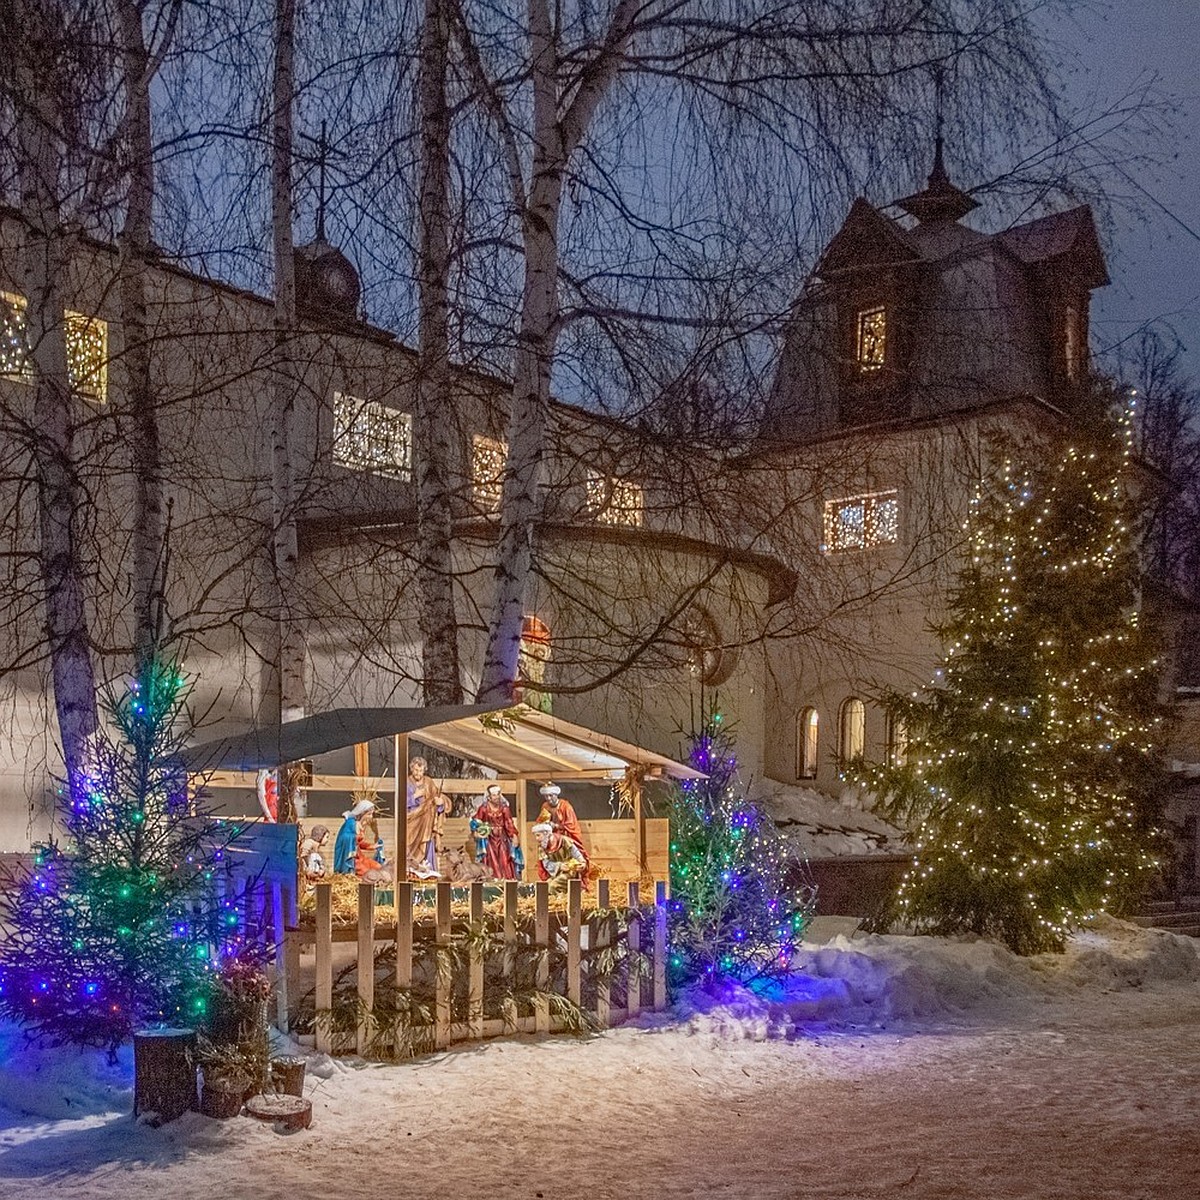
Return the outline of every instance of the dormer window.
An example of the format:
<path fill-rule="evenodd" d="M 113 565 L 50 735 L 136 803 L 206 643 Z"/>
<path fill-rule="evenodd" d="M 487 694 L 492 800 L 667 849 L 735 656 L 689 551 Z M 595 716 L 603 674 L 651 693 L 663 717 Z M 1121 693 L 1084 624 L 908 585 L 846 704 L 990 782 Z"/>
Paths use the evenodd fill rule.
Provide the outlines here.
<path fill-rule="evenodd" d="M 1069 303 L 1064 307 L 1062 342 L 1066 378 L 1070 384 L 1078 383 L 1082 373 L 1083 351 L 1083 343 L 1081 310 L 1077 303 Z"/>
<path fill-rule="evenodd" d="M 855 348 L 856 362 L 860 374 L 869 375 L 881 371 L 886 362 L 887 344 L 887 310 L 883 305 L 857 311 Z"/>

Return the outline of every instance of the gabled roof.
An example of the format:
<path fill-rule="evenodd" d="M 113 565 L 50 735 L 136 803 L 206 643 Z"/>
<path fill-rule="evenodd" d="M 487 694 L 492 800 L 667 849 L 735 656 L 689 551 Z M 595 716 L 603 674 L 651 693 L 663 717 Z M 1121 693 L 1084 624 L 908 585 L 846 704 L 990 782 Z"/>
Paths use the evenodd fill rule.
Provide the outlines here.
<path fill-rule="evenodd" d="M 854 202 L 841 228 L 829 244 L 816 267 L 814 275 L 823 278 L 843 271 L 919 261 L 922 256 L 901 227 L 882 214 L 863 198 L 859 197 Z"/>
<path fill-rule="evenodd" d="M 1039 265 L 1071 255 L 1070 268 L 1088 288 L 1104 286 L 1110 282 L 1098 233 L 1089 206 L 1084 205 L 1019 225 L 996 235 L 996 240 L 1026 265 Z"/>
<path fill-rule="evenodd" d="M 703 774 L 686 765 L 636 745 L 523 706 L 465 705 L 422 708 L 344 708 L 187 747 L 180 756 L 185 768 L 193 772 L 271 768 L 378 738 L 409 733 L 425 744 L 492 767 L 505 776 L 550 779 L 590 778 L 621 772 L 631 766 L 652 768 L 674 779 L 702 779 Z"/>

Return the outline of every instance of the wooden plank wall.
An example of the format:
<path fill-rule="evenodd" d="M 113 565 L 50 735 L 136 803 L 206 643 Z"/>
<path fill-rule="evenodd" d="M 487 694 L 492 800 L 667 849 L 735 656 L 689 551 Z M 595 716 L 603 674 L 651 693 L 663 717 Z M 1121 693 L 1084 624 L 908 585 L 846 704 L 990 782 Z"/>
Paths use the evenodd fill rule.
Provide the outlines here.
<path fill-rule="evenodd" d="M 602 875 L 611 880 L 622 882 L 639 880 L 637 826 L 635 821 L 627 819 L 580 820 L 585 847 L 590 859 Z M 655 879 L 667 878 L 669 857 L 669 822 L 665 819 L 646 820 L 646 873 Z M 443 845 L 448 848 L 466 848 L 470 861 L 474 861 L 474 840 L 471 836 L 467 818 L 448 818 L 445 823 Z M 535 878 L 536 847 L 528 823 L 521 838 L 526 860 L 526 880 Z M 385 857 L 395 862 L 391 822 L 380 821 Z"/>

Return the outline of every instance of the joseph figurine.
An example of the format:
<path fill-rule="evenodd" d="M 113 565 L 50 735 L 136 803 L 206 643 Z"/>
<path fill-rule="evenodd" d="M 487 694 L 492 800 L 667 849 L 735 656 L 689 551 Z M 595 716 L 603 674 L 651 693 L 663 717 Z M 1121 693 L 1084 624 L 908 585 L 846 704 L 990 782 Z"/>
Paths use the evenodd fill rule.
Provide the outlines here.
<path fill-rule="evenodd" d="M 437 861 L 437 852 L 443 828 L 446 799 L 435 781 L 426 774 L 427 764 L 425 758 L 415 757 L 410 760 L 407 784 L 407 868 L 409 874 L 419 879 L 434 879 L 440 877 Z"/>

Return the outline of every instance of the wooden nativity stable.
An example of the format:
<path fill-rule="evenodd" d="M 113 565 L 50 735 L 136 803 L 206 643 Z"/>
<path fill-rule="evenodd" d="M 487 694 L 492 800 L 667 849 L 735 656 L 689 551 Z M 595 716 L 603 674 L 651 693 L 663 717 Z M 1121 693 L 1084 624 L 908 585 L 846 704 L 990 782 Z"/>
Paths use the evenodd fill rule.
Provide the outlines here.
<path fill-rule="evenodd" d="M 467 797 L 472 808 L 490 783 L 499 783 L 510 803 L 526 854 L 525 876 L 516 882 L 456 884 L 402 880 L 393 887 L 350 883 L 350 876 L 316 884 L 303 907 L 297 855 L 298 826 L 250 819 L 230 850 L 227 886 L 243 888 L 253 920 L 276 943 L 277 1024 L 287 1030 L 310 977 L 316 1013 L 333 1012 L 336 979 L 352 967 L 357 981 L 358 1028 L 349 1049 L 378 1050 L 378 1030 L 371 1029 L 378 975 L 374 963 L 381 945 L 395 947 L 395 991 L 406 994 L 415 986 L 423 951 L 466 937 L 464 979 L 437 970 L 428 1043 L 433 1047 L 513 1030 L 548 1031 L 571 1023 L 556 1011 L 549 993 L 558 994 L 603 1025 L 665 1002 L 665 917 L 669 843 L 668 822 L 645 816 L 644 787 L 649 781 L 699 779 L 700 772 L 657 753 L 528 707 L 459 706 L 424 708 L 346 708 L 190 747 L 185 760 L 196 781 L 216 796 L 226 789 L 253 789 L 260 769 L 280 769 L 354 747 L 355 774 L 324 774 L 316 764 L 304 777 L 310 803 L 325 792 L 348 797 L 370 791 L 379 797 L 387 857 L 407 842 L 405 788 L 410 754 L 419 745 L 474 764 L 485 777 L 436 778 L 446 796 Z M 582 817 L 579 823 L 595 875 L 590 887 L 574 879 L 556 894 L 536 877 L 536 847 L 530 831 L 540 805 L 539 786 L 552 780 L 576 799 L 590 789 L 603 803 L 583 803 L 584 812 L 602 808 L 613 815 Z M 487 1016 L 484 975 L 503 988 L 506 974 L 529 949 L 539 954 L 533 1011 Z M 443 845 L 471 846 L 467 815 L 446 818 Z M 385 777 L 371 777 L 369 746 L 387 741 L 392 765 Z M 487 923 L 494 925 L 499 952 L 485 973 L 486 941 L 470 935 Z M 334 1030 L 317 1020 L 316 1045 L 336 1050 Z M 345 899 L 355 893 L 349 920 Z M 625 963 L 616 979 L 613 963 Z"/>

